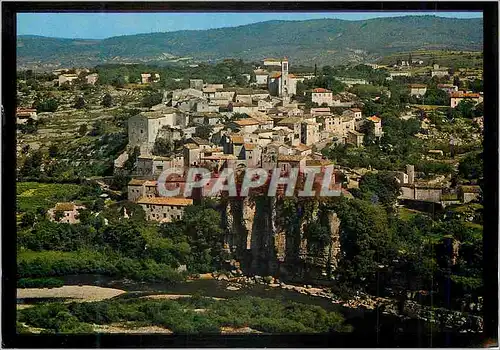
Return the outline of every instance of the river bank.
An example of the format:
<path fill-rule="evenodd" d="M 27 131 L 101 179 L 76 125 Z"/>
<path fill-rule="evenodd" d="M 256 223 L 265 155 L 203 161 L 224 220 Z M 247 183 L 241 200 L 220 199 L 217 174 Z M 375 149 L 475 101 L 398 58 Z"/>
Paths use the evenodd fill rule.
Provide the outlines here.
<path fill-rule="evenodd" d="M 234 277 L 222 274 L 204 274 L 180 283 L 152 283 L 136 282 L 124 279 L 118 280 L 109 277 L 97 275 L 76 275 L 64 277 L 65 285 L 63 290 L 69 290 L 78 287 L 93 288 L 95 294 L 100 288 L 110 288 L 114 291 L 107 294 L 111 298 L 133 298 L 140 297 L 163 298 L 177 298 L 198 295 L 222 299 L 248 295 L 271 298 L 284 298 L 307 304 L 316 304 L 328 310 L 341 312 L 348 322 L 361 328 L 368 326 L 377 329 L 382 326 L 400 331 L 409 329 L 414 330 L 426 329 L 443 330 L 462 332 L 482 332 L 482 318 L 478 316 L 440 308 L 436 308 L 420 305 L 414 301 L 408 300 L 403 303 L 393 299 L 380 297 L 359 293 L 348 300 L 343 300 L 332 292 L 331 288 L 308 285 L 296 285 L 285 283 L 268 276 L 242 276 Z M 59 288 L 41 288 L 36 295 L 30 294 L 41 298 L 71 298 L 76 301 L 78 295 L 82 301 L 83 293 L 63 294 Z M 18 299 L 29 294 L 25 291 L 18 295 Z M 102 296 L 93 295 L 94 300 Z"/>

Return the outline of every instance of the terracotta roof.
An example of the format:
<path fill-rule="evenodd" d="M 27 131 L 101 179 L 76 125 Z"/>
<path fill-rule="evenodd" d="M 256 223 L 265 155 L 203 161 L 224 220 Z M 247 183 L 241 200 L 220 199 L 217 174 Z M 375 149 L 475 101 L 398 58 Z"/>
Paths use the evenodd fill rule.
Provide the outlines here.
<path fill-rule="evenodd" d="M 251 150 L 255 149 L 257 145 L 256 144 L 246 143 L 245 142 L 244 146 L 246 150 Z"/>
<path fill-rule="evenodd" d="M 132 179 L 128 184 L 128 186 L 142 186 L 146 181 L 147 180 L 136 179 Z"/>
<path fill-rule="evenodd" d="M 176 206 L 185 206 L 192 205 L 194 200 L 186 198 L 168 197 L 142 197 L 136 202 L 139 204 L 165 205 Z"/>
<path fill-rule="evenodd" d="M 324 159 L 307 159 L 306 162 L 306 166 L 326 166 L 335 164 L 332 161 Z"/>
<path fill-rule="evenodd" d="M 409 87 L 412 88 L 426 88 L 427 86 L 428 85 L 420 84 L 410 84 Z"/>
<path fill-rule="evenodd" d="M 349 108 L 350 111 L 357 112 L 362 112 L 361 109 L 357 108 Z"/>
<path fill-rule="evenodd" d="M 218 155 L 204 156 L 201 158 L 204 160 L 230 160 L 237 159 L 237 157 L 231 154 L 222 154 Z"/>
<path fill-rule="evenodd" d="M 234 135 L 230 136 L 231 141 L 235 144 L 243 144 L 244 142 L 244 137 L 240 135 Z"/>
<path fill-rule="evenodd" d="M 277 124 L 278 125 L 294 124 L 299 123 L 303 121 L 303 119 L 299 117 L 288 117 L 279 121 Z"/>
<path fill-rule="evenodd" d="M 271 78 L 277 78 L 281 77 L 281 73 L 273 73 L 271 76 Z"/>
<path fill-rule="evenodd" d="M 298 162 L 304 159 L 307 156 L 299 155 L 287 155 L 279 154 L 278 157 L 278 161 L 285 161 Z"/>
<path fill-rule="evenodd" d="M 189 144 L 185 144 L 184 147 L 188 149 L 197 149 L 198 147 L 199 146 L 193 143 L 187 143 Z"/>
<path fill-rule="evenodd" d="M 451 96 L 453 98 L 479 98 L 480 96 L 480 94 L 476 93 L 472 93 L 454 92 L 456 93 L 452 93 Z"/>
<path fill-rule="evenodd" d="M 296 147 L 295 145 L 295 149 L 301 151 L 306 151 L 311 149 L 312 148 L 302 143 L 299 143 Z"/>
<path fill-rule="evenodd" d="M 157 181 L 148 180 L 144 182 L 144 185 L 148 187 L 156 187 L 157 185 Z"/>
<path fill-rule="evenodd" d="M 314 93 L 331 93 L 331 91 L 323 88 L 316 88 L 312 90 Z"/>
<path fill-rule="evenodd" d="M 480 186 L 474 185 L 471 185 L 467 186 L 461 186 L 460 189 L 462 192 L 467 193 L 480 193 L 481 191 L 481 190 Z"/>
<path fill-rule="evenodd" d="M 193 136 L 189 139 L 195 144 L 200 145 L 208 145 L 210 144 L 208 140 L 202 139 L 203 138 Z"/>
<path fill-rule="evenodd" d="M 382 121 L 381 120 L 378 116 L 374 115 L 374 116 L 369 117 L 366 119 L 373 121 L 374 123 L 378 123 Z"/>
<path fill-rule="evenodd" d="M 240 119 L 233 122 L 240 126 L 244 126 L 259 125 L 260 123 L 256 120 L 252 118 L 243 118 L 245 119 Z"/>

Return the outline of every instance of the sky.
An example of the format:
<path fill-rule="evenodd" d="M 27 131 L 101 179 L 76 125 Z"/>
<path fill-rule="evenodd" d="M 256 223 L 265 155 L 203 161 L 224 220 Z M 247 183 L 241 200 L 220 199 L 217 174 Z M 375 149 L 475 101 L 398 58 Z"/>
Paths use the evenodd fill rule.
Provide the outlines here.
<path fill-rule="evenodd" d="M 353 12 L 291 13 L 282 13 L 278 12 L 270 13 L 225 13 L 220 12 L 216 13 L 21 13 L 17 15 L 17 35 L 36 35 L 63 38 L 101 39 L 115 36 L 157 32 L 166 32 L 182 30 L 198 30 L 236 26 L 271 20 L 300 20 L 330 18 L 334 18 L 346 20 L 362 20 L 381 17 L 390 17 L 412 15 L 436 15 L 441 17 L 458 18 L 482 18 L 482 12 Z"/>

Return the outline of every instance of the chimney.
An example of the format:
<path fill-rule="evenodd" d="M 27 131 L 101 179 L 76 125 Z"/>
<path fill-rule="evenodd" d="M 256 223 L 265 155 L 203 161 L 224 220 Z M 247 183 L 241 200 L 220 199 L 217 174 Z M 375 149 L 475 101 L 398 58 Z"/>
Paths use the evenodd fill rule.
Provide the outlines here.
<path fill-rule="evenodd" d="M 414 182 L 414 165 L 406 165 L 406 170 L 408 177 L 408 182 L 409 184 L 413 184 Z"/>

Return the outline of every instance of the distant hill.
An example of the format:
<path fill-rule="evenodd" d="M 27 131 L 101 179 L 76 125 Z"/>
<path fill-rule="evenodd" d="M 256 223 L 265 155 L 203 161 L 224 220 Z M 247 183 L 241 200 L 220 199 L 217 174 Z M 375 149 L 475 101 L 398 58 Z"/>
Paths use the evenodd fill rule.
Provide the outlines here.
<path fill-rule="evenodd" d="M 428 50 L 482 50 L 483 40 L 482 19 L 456 19 L 431 16 L 408 16 L 354 21 L 329 19 L 298 21 L 270 21 L 235 27 L 206 30 L 142 34 L 113 37 L 101 40 L 65 39 L 31 36 L 18 36 L 17 41 L 18 66 L 37 65 L 89 66 L 101 63 L 178 62 L 216 61 L 225 58 L 240 58 L 246 61 L 259 61 L 266 57 L 280 57 L 287 56 L 294 64 L 336 64 L 354 62 L 372 61 L 384 55 L 400 52 L 423 49 Z"/>

